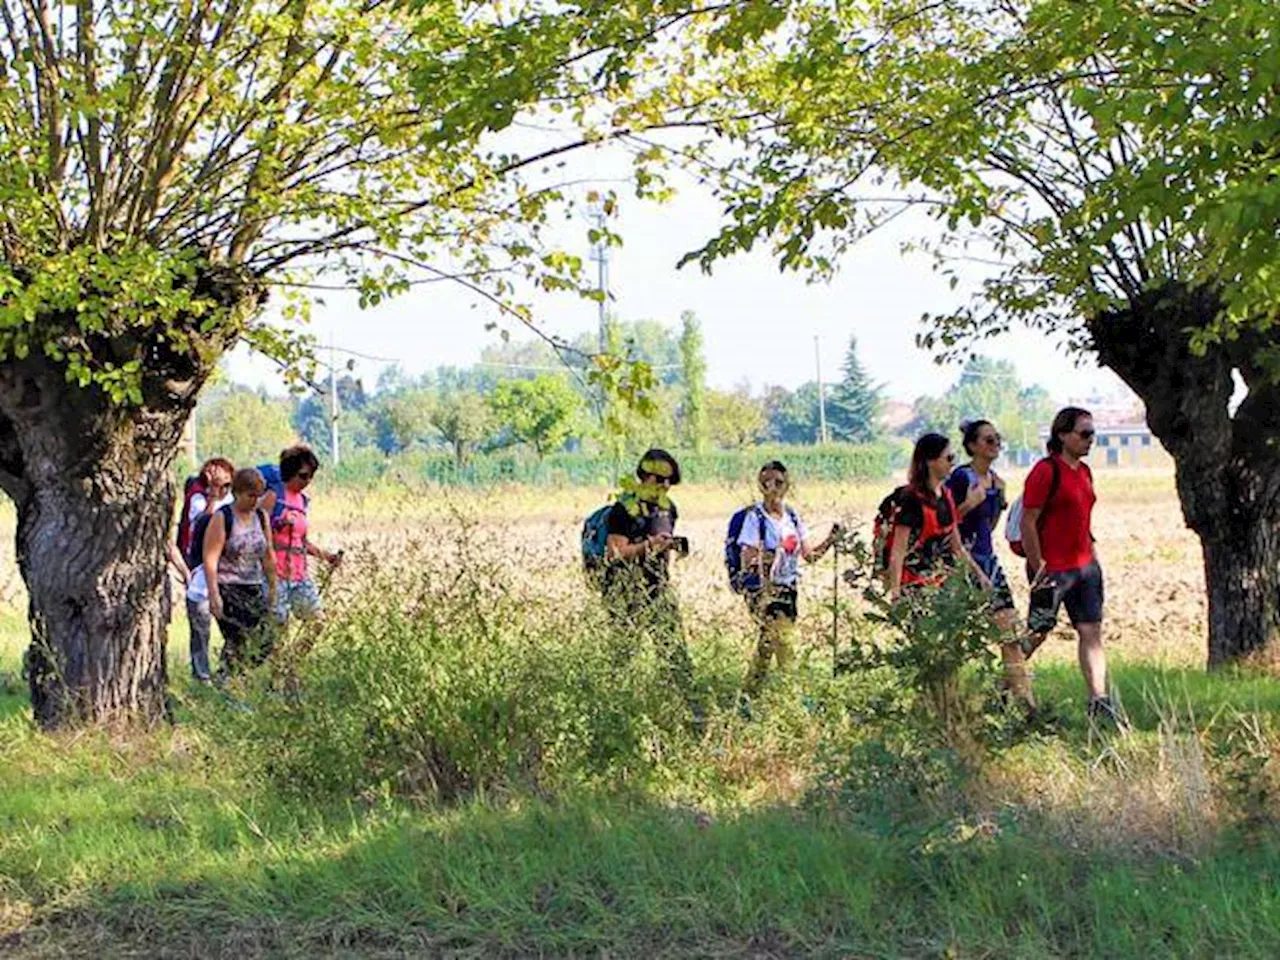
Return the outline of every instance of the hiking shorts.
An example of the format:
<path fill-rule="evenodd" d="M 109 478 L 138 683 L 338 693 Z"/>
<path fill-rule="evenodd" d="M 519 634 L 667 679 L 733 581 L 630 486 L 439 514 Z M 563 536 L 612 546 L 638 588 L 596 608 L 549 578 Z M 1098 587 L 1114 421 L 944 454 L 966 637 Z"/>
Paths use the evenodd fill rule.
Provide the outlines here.
<path fill-rule="evenodd" d="M 973 559 L 979 567 L 992 583 L 992 591 L 990 595 L 990 609 L 994 612 L 1015 609 L 1015 603 L 1009 583 L 998 557 L 994 553 L 989 555 L 972 554 Z"/>
<path fill-rule="evenodd" d="M 1032 591 L 1028 617 L 1028 629 L 1035 634 L 1048 633 L 1056 625 L 1060 607 L 1065 606 L 1072 625 L 1100 623 L 1103 617 L 1104 595 L 1104 578 L 1099 564 L 1095 561 L 1081 568 L 1047 574 L 1047 583 Z"/>
<path fill-rule="evenodd" d="M 753 615 L 759 619 L 783 618 L 795 622 L 798 618 L 798 594 L 796 588 L 792 587 L 774 585 L 767 589 L 747 594 L 747 603 Z"/>
<path fill-rule="evenodd" d="M 291 615 L 306 620 L 317 618 L 321 611 L 321 602 L 318 589 L 310 578 L 299 581 L 278 580 L 276 602 L 274 611 L 277 622 L 281 624 L 286 623 Z"/>

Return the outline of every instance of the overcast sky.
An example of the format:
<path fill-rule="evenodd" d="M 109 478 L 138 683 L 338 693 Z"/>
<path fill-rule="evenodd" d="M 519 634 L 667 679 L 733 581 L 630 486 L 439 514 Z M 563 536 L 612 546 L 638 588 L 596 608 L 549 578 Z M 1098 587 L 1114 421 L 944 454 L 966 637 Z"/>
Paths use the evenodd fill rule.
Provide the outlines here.
<path fill-rule="evenodd" d="M 953 292 L 922 255 L 903 258 L 899 244 L 936 228 L 923 216 L 900 218 L 892 228 L 854 247 L 833 283 L 810 285 L 802 276 L 781 273 L 765 249 L 721 263 L 709 277 L 694 265 L 676 271 L 678 257 L 716 231 L 720 214 L 713 199 L 691 183 L 672 202 L 659 206 L 629 198 L 624 185 L 607 183 L 624 194 L 615 229 L 622 234 L 625 246 L 611 251 L 610 276 L 611 309 L 622 319 L 655 319 L 676 327 L 682 310 L 693 310 L 703 323 L 710 383 L 726 389 L 743 382 L 795 386 L 814 378 L 816 335 L 821 345 L 824 379 L 835 377 L 849 335 L 857 334 L 864 363 L 892 397 L 906 399 L 943 390 L 956 376 L 955 368 L 940 368 L 913 343 L 922 313 L 950 309 L 964 300 L 963 290 Z M 457 285 L 430 284 L 371 310 L 359 310 L 354 297 L 331 293 L 314 311 L 312 330 L 325 345 L 332 336 L 338 346 L 397 361 L 412 375 L 440 365 L 469 366 L 500 335 L 484 328 L 496 320 L 520 338 L 526 333 Z M 989 345 L 987 354 L 1015 361 L 1023 380 L 1042 384 L 1059 400 L 1123 391 L 1118 379 L 1090 363 L 1079 367 L 1056 343 L 1040 334 L 1020 330 Z M 596 328 L 596 304 L 564 294 L 533 299 L 538 321 L 547 332 L 565 337 Z M 268 364 L 237 354 L 231 361 L 232 377 L 280 390 L 280 379 Z M 582 159 L 578 174 L 607 180 L 625 171 L 615 158 L 593 154 Z M 558 236 L 558 242 L 586 257 L 585 223 L 571 221 Z M 356 372 L 372 387 L 383 364 L 358 359 Z"/>

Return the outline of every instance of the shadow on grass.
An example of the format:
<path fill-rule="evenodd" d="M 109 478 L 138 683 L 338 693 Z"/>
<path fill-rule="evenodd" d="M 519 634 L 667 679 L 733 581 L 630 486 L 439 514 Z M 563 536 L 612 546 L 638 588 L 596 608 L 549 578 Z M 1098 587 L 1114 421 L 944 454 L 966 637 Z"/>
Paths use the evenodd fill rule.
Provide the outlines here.
<path fill-rule="evenodd" d="M 1274 957 L 1280 949 L 1280 897 L 1270 879 L 1280 867 L 1280 852 L 1273 848 L 1227 851 L 1198 864 L 1110 861 L 1073 855 L 1015 834 L 955 839 L 923 851 L 868 837 L 835 817 L 770 809 L 711 824 L 654 806 L 599 801 L 501 810 L 475 806 L 440 814 L 398 815 L 361 825 L 354 836 L 290 855 L 267 840 L 257 856 L 234 858 L 168 876 L 104 885 L 8 942 L 14 950 L 145 949 L 150 956 L 413 955 L 455 953 L 474 955 L 746 956 L 835 955 L 888 956 L 1191 956 Z"/>
<path fill-rule="evenodd" d="M 515 956 L 538 955 L 677 956 L 1186 956 L 1275 957 L 1280 951 L 1280 838 L 1255 834 L 1249 846 L 1225 837 L 1198 859 L 1075 850 L 1055 844 L 1030 818 L 976 828 L 957 820 L 911 836 L 864 828 L 858 811 L 832 804 L 754 809 L 719 819 L 641 798 L 589 795 L 556 803 L 518 798 L 425 810 L 396 805 L 335 810 L 281 801 L 210 768 L 211 755 L 179 731 L 137 763 L 108 743 L 0 775 L 0 953 L 15 956 Z M 1280 684 L 1120 664 L 1114 678 L 1125 691 L 1149 686 L 1188 701 L 1199 718 L 1227 702 L 1280 713 Z M 1044 697 L 1078 698 L 1079 678 L 1071 667 L 1051 667 L 1036 679 Z M 1160 712 L 1125 694 L 1135 725 L 1155 728 Z"/>

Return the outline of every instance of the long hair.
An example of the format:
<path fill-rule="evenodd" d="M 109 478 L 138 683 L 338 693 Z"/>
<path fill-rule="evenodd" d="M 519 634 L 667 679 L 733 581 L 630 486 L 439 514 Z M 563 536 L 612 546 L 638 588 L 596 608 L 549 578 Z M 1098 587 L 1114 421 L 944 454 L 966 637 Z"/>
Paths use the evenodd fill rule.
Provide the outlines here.
<path fill-rule="evenodd" d="M 958 427 L 962 433 L 962 445 L 966 454 L 973 456 L 972 446 L 977 442 L 982 426 L 993 426 L 990 421 L 983 419 L 976 419 L 963 421 Z"/>
<path fill-rule="evenodd" d="M 927 433 L 917 440 L 913 452 L 907 482 L 918 491 L 932 496 L 928 463 L 942 454 L 951 443 L 946 436 L 935 433 Z"/>
<path fill-rule="evenodd" d="M 1068 406 L 1058 411 L 1053 420 L 1050 430 L 1050 434 L 1046 444 L 1047 451 L 1052 454 L 1062 452 L 1063 446 L 1061 435 L 1073 432 L 1078 420 L 1083 417 L 1092 417 L 1091 412 L 1083 408 Z"/>

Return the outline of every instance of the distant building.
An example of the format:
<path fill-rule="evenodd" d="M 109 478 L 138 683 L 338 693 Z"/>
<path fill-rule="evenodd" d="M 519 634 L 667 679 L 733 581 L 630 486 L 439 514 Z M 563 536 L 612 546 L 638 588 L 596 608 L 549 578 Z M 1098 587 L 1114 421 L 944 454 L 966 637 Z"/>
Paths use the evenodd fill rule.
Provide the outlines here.
<path fill-rule="evenodd" d="M 1162 467 L 1172 465 L 1172 460 L 1166 450 L 1153 436 L 1145 423 L 1135 422 L 1105 422 L 1095 419 L 1095 443 L 1089 458 L 1090 464 L 1095 467 Z M 1013 460 L 1019 465 L 1026 466 L 1038 459 L 1038 455 L 1025 453 Z M 1039 432 L 1042 449 L 1049 436 L 1049 427 L 1043 427 Z"/>
<path fill-rule="evenodd" d="M 880 423 L 885 432 L 891 434 L 896 434 L 905 429 L 914 417 L 914 408 L 912 403 L 896 399 L 887 399 L 882 405 L 880 412 Z"/>

